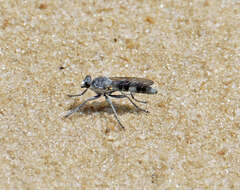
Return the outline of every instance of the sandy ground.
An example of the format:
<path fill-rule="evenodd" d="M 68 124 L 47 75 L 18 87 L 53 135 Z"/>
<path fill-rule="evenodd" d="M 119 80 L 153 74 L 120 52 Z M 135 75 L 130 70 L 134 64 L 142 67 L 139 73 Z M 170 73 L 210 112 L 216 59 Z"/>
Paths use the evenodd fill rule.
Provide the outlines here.
<path fill-rule="evenodd" d="M 240 189 L 240 9 L 240 4 L 238 0 L 226 1 L 146 1 L 85 1 L 28 1 L 0 0 L 0 158 L 0 189 L 125 189 Z M 108 76 L 123 76 L 148 78 L 154 81 L 154 88 L 158 89 L 158 95 L 137 95 L 137 99 L 146 100 L 148 104 L 137 104 L 143 108 L 149 110 L 149 115 L 138 111 L 126 100 L 113 100 L 122 123 L 126 128 L 125 132 L 120 130 L 109 106 L 104 98 L 89 103 L 79 112 L 66 119 L 62 117 L 71 108 L 95 94 L 91 91 L 78 98 L 70 98 L 66 95 L 82 92 L 80 85 L 86 74 L 96 77 L 101 75 Z"/>

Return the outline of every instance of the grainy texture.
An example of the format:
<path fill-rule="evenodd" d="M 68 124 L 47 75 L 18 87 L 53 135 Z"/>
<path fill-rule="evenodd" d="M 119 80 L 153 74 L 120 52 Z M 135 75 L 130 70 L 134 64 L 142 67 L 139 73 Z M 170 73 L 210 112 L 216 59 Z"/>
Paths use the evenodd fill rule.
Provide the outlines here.
<path fill-rule="evenodd" d="M 0 0 L 0 159 L 0 189 L 140 189 L 240 189 L 240 29 L 240 4 L 238 0 L 220 1 L 216 0 L 194 1 L 88 1 L 29 1 Z M 63 116 L 71 106 L 79 104 L 85 98 L 91 96 L 94 92 L 90 92 L 75 100 L 65 95 L 80 93 L 80 83 L 86 74 L 90 74 L 94 77 L 101 75 L 108 76 L 123 76 L 148 78 L 154 81 L 159 93 L 155 95 L 140 95 L 135 97 L 150 102 L 144 107 L 152 113 L 148 114 L 135 111 L 134 107 L 126 100 L 115 101 L 116 108 L 123 124 L 127 126 L 125 132 L 117 130 L 111 109 L 103 99 L 85 106 L 82 112 L 64 120 Z"/>

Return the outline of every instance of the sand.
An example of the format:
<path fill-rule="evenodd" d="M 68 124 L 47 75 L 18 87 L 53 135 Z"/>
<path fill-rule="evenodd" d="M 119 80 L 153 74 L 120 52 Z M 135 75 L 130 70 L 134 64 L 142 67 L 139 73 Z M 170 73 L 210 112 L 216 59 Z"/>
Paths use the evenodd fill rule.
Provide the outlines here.
<path fill-rule="evenodd" d="M 0 189 L 72 189 L 236 189 L 240 189 L 240 9 L 240 4 L 238 0 L 226 1 L 166 1 L 85 1 L 9 1 L 0 2 L 0 160 Z M 89 103 L 79 112 L 66 119 L 62 118 L 69 110 L 95 94 L 89 90 L 83 97 L 69 98 L 66 94 L 74 94 L 82 92 L 81 83 L 84 77 L 89 74 L 93 77 L 102 76 L 122 76 L 147 78 L 155 82 L 153 86 L 159 93 L 155 95 L 136 94 L 136 98 L 148 101 L 147 105 L 138 103 L 140 107 L 149 110 L 149 115 L 136 110 L 127 99 L 113 99 L 119 118 L 125 127 L 125 131 L 119 130 L 118 125 L 107 102 L 103 98 Z"/>

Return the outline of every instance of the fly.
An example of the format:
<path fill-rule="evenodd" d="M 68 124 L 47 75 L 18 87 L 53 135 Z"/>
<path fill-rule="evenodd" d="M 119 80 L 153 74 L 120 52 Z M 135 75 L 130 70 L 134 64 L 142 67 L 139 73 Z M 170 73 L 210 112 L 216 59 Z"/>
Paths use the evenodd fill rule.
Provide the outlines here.
<path fill-rule="evenodd" d="M 152 94 L 156 94 L 157 92 L 158 91 L 150 86 L 154 83 L 152 80 L 142 78 L 130 77 L 106 77 L 102 76 L 92 79 L 90 75 L 87 75 L 83 81 L 82 84 L 81 88 L 86 88 L 82 93 L 74 95 L 67 95 L 70 97 L 75 97 L 84 95 L 87 91 L 89 89 L 90 89 L 96 93 L 96 95 L 87 99 L 81 104 L 75 108 L 69 110 L 68 114 L 65 115 L 65 118 L 69 117 L 72 114 L 79 111 L 87 102 L 98 99 L 102 96 L 104 96 L 106 100 L 109 104 L 111 107 L 115 117 L 119 124 L 122 129 L 125 129 L 118 118 L 118 116 L 115 108 L 110 98 L 127 98 L 134 106 L 137 109 L 144 112 L 149 113 L 148 111 L 141 108 L 137 106 L 134 102 L 134 101 L 142 103 L 148 103 L 145 101 L 138 100 L 134 97 L 134 93 Z M 112 94 L 115 92 L 120 92 L 120 94 Z M 125 94 L 124 92 L 129 92 L 129 94 Z"/>

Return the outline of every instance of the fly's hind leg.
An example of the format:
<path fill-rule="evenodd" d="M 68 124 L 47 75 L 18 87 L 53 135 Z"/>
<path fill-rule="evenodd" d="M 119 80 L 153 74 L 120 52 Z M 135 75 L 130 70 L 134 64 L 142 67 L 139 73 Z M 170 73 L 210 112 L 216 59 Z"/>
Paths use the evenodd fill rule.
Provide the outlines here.
<path fill-rule="evenodd" d="M 130 94 L 133 100 L 137 101 L 135 102 L 145 103 L 146 105 L 147 101 L 144 101 L 138 100 L 134 97 L 132 92 L 130 92 Z"/>
<path fill-rule="evenodd" d="M 149 113 L 149 111 L 143 109 L 136 105 L 132 100 L 132 99 L 125 94 L 121 92 L 122 95 L 114 95 L 110 94 L 109 96 L 115 98 L 126 98 L 133 104 L 135 108 L 142 111 L 146 113 Z"/>

